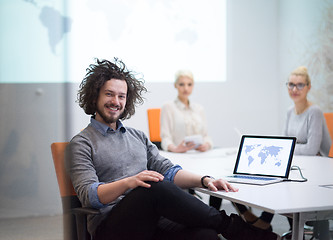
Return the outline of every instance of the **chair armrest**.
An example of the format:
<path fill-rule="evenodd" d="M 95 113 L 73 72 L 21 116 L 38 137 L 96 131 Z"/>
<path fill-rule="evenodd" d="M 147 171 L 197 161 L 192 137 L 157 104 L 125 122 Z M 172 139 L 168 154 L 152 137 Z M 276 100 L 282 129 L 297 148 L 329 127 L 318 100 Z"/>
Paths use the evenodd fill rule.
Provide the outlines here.
<path fill-rule="evenodd" d="M 100 210 L 93 208 L 83 207 L 79 207 L 81 208 L 74 208 L 71 210 L 74 215 L 79 214 L 88 215 L 92 214 L 93 215 L 99 215 L 101 213 Z"/>
<path fill-rule="evenodd" d="M 88 234 L 87 229 L 87 215 L 98 215 L 101 213 L 100 210 L 92 208 L 82 207 L 77 207 L 79 208 L 75 208 L 71 209 L 71 213 L 74 215 L 75 215 L 76 222 L 76 226 L 78 239 L 83 240 L 91 239 L 90 235 L 86 235 Z"/>

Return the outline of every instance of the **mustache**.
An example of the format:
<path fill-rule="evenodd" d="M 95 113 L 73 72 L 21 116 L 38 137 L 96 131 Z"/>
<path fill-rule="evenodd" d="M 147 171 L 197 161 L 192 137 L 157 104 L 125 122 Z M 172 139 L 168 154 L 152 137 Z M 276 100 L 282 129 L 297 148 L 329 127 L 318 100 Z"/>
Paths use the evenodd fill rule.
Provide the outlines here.
<path fill-rule="evenodd" d="M 114 104 L 110 103 L 112 104 L 105 104 L 106 108 L 107 107 L 117 108 L 120 109 L 122 107 L 118 104 Z"/>

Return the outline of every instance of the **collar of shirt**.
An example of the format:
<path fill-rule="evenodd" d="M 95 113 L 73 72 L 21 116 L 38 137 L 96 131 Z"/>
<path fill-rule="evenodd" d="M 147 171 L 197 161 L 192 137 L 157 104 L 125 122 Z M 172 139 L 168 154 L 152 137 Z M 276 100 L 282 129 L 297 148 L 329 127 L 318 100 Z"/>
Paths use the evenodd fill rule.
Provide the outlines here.
<path fill-rule="evenodd" d="M 95 128 L 98 131 L 105 137 L 108 132 L 112 132 L 121 131 L 123 133 L 127 132 L 126 131 L 126 129 L 123 125 L 120 120 L 117 120 L 117 128 L 118 129 L 114 130 L 105 124 L 102 123 L 98 121 L 92 116 L 91 119 L 91 126 Z"/>
<path fill-rule="evenodd" d="M 175 99 L 175 103 L 178 108 L 183 110 L 192 109 L 191 107 L 191 103 L 189 99 L 189 104 L 188 108 L 183 102 L 182 103 L 178 97 Z"/>

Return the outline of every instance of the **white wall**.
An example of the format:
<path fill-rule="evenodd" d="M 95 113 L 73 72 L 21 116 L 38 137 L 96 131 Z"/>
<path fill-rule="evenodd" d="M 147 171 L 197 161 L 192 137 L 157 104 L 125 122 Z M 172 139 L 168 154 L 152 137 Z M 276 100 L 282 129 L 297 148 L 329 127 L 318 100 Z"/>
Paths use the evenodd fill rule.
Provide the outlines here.
<path fill-rule="evenodd" d="M 57 213 L 61 212 L 61 205 L 55 173 L 51 156 L 50 145 L 53 141 L 64 141 L 65 124 L 63 116 L 64 102 L 64 84 L 0 84 L 0 114 L 1 118 L 0 125 L 0 195 L 0 218 L 28 216 L 35 215 L 45 215 Z"/>

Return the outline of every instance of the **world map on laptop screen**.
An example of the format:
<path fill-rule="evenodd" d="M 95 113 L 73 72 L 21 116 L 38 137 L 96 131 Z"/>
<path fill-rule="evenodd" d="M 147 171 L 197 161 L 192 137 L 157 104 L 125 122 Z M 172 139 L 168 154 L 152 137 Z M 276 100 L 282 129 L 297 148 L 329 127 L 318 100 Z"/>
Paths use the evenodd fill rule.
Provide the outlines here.
<path fill-rule="evenodd" d="M 237 164 L 234 173 L 256 174 L 272 176 L 286 176 L 287 172 L 290 166 L 289 160 L 292 154 L 293 139 L 284 138 L 280 139 L 276 138 L 264 138 L 248 137 L 244 137 L 243 141 L 240 147 L 237 160 Z"/>

